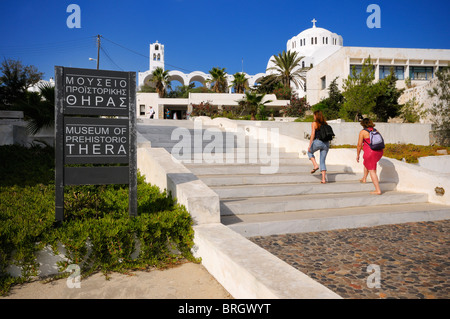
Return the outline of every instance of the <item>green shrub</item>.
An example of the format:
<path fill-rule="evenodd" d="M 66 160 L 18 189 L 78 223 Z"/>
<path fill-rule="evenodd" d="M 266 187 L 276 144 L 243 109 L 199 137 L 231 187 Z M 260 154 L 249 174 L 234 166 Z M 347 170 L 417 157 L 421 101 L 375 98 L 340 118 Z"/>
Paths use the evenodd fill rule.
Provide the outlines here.
<path fill-rule="evenodd" d="M 0 158 L 7 160 L 5 165 L 0 168 L 0 176 L 7 178 L 0 186 L 0 294 L 6 294 L 12 285 L 29 280 L 39 272 L 35 254 L 45 246 L 51 246 L 55 254 L 59 253 L 58 242 L 64 246 L 66 261 L 58 263 L 59 271 L 63 271 L 71 264 L 77 264 L 86 276 L 96 271 L 107 273 L 111 271 L 124 271 L 174 263 L 183 258 L 196 262 L 190 250 L 193 246 L 192 218 L 185 208 L 181 206 L 165 191 L 161 192 L 158 187 L 145 183 L 144 177 L 138 174 L 138 217 L 130 217 L 128 211 L 128 185 L 89 185 L 65 187 L 65 220 L 61 223 L 55 223 L 55 196 L 53 158 L 54 150 L 31 148 L 9 147 L 0 147 Z M 7 268 L 11 265 L 21 266 L 22 272 L 20 278 L 12 278 L 7 273 Z M 30 179 L 16 177 L 25 166 L 31 170 L 25 173 Z M 141 251 L 136 258 L 132 258 L 138 245 Z M 18 158 L 23 155 L 22 160 L 11 160 L 11 156 Z"/>

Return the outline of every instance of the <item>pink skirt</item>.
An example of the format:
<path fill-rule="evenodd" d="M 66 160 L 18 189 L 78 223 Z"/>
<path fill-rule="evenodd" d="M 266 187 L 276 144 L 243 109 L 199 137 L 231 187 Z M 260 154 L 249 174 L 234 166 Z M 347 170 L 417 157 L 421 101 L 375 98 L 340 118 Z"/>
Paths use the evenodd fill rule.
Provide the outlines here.
<path fill-rule="evenodd" d="M 376 170 L 378 161 L 380 160 L 383 155 L 383 150 L 376 151 L 372 150 L 368 144 L 369 140 L 368 139 L 364 139 L 363 150 L 364 154 L 363 155 L 363 164 L 366 168 L 368 170 Z"/>

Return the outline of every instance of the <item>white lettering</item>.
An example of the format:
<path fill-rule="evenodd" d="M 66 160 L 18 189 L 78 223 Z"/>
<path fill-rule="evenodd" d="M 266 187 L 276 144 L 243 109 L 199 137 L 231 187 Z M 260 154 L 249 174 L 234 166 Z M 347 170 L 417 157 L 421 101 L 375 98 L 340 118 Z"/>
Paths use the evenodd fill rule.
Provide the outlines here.
<path fill-rule="evenodd" d="M 114 101 L 112 97 L 109 97 L 108 101 L 106 106 L 110 106 L 111 103 L 113 107 L 114 105 L 115 107 L 115 105 Z"/>
<path fill-rule="evenodd" d="M 99 96 L 96 96 L 95 101 L 97 107 L 99 103 L 103 102 L 103 97 Z"/>

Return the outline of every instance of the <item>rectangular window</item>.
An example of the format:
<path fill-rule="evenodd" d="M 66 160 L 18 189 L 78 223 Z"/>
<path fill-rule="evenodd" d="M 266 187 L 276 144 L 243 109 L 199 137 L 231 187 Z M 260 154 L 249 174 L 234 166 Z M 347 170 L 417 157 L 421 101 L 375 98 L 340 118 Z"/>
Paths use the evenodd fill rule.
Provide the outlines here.
<path fill-rule="evenodd" d="M 379 78 L 382 79 L 386 78 L 390 73 L 391 69 L 393 69 L 395 75 L 398 80 L 404 80 L 404 66 L 381 66 L 383 65 L 379 66 Z"/>
<path fill-rule="evenodd" d="M 140 114 L 141 116 L 145 116 L 145 105 L 140 105 Z"/>
<path fill-rule="evenodd" d="M 426 67 L 410 66 L 410 73 L 409 75 L 411 80 L 429 80 L 433 78 L 433 67 Z"/>
<path fill-rule="evenodd" d="M 353 70 L 354 68 L 356 72 L 356 76 L 358 76 L 362 71 L 362 65 L 350 65 L 350 76 L 353 77 Z"/>
<path fill-rule="evenodd" d="M 321 89 L 326 89 L 326 76 L 323 76 L 321 79 Z"/>

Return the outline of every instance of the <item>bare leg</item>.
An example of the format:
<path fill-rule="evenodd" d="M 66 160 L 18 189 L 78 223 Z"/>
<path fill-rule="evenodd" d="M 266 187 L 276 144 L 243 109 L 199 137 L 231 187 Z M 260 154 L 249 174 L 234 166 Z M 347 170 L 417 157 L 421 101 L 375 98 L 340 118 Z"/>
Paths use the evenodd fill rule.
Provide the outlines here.
<path fill-rule="evenodd" d="M 310 159 L 313 164 L 314 168 L 314 170 L 316 170 L 320 167 L 319 166 L 316 161 L 314 157 L 311 157 Z"/>
<path fill-rule="evenodd" d="M 376 170 L 369 170 L 370 176 L 373 183 L 375 187 L 375 191 L 373 192 L 370 193 L 376 195 L 381 195 L 381 190 L 379 185 L 379 181 L 376 172 Z"/>
<path fill-rule="evenodd" d="M 364 172 L 362 180 L 361 178 L 360 181 L 362 183 L 366 183 L 366 180 L 369 172 L 368 171 L 366 167 L 364 167 Z"/>
<path fill-rule="evenodd" d="M 321 171 L 322 175 L 322 179 L 321 183 L 326 183 L 326 171 L 324 170 Z"/>

